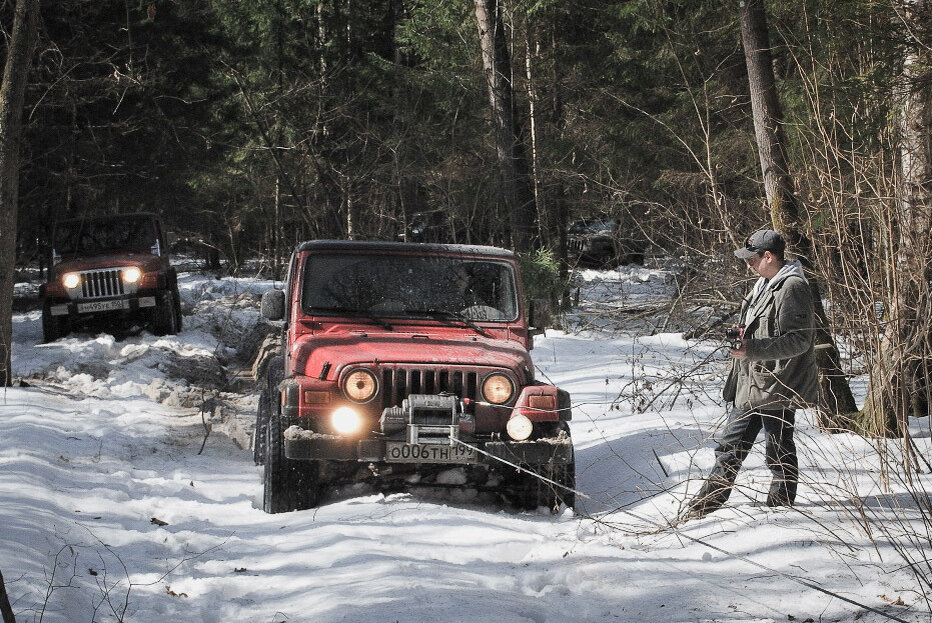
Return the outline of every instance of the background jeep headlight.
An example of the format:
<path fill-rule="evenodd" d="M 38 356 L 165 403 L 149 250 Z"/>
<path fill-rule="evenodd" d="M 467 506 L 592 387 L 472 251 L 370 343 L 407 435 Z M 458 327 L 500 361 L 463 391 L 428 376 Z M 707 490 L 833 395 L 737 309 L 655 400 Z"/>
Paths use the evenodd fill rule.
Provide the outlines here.
<path fill-rule="evenodd" d="M 362 403 L 368 401 L 373 398 L 377 391 L 378 387 L 376 379 L 373 373 L 367 370 L 360 369 L 354 371 L 347 376 L 343 384 L 343 389 L 346 396 L 353 401 Z"/>
<path fill-rule="evenodd" d="M 75 273 L 65 273 L 62 278 L 62 283 L 65 288 L 72 289 L 76 288 L 80 285 L 81 281 L 79 274 Z"/>
<path fill-rule="evenodd" d="M 127 283 L 134 283 L 138 282 L 142 275 L 142 271 L 137 267 L 133 266 L 127 268 L 122 271 L 122 279 Z"/>
<path fill-rule="evenodd" d="M 496 405 L 508 402 L 512 397 L 514 393 L 514 388 L 510 379 L 503 374 L 497 373 L 488 376 L 483 382 L 481 391 L 484 399 L 488 402 Z"/>

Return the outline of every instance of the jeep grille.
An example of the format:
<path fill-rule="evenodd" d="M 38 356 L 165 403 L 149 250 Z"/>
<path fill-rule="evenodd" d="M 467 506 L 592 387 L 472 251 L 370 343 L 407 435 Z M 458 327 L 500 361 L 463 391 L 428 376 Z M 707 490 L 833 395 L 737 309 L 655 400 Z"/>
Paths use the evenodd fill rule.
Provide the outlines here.
<path fill-rule="evenodd" d="M 90 271 L 81 273 L 82 283 L 82 298 L 99 298 L 116 296 L 124 294 L 124 283 L 122 277 L 122 271 L 118 269 L 107 269 L 109 270 Z"/>
<path fill-rule="evenodd" d="M 479 400 L 479 382 L 480 370 L 460 367 L 440 367 L 436 368 L 426 367 L 411 368 L 403 367 L 382 368 L 383 407 L 400 406 L 402 401 L 410 394 L 433 394 L 448 393 L 463 398 Z"/>

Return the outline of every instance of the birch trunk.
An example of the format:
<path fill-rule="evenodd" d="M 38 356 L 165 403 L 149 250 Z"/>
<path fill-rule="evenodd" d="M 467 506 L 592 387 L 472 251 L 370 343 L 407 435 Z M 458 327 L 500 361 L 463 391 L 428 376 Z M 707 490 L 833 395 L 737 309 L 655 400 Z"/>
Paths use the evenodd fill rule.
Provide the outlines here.
<path fill-rule="evenodd" d="M 499 166 L 502 198 L 511 230 L 512 245 L 516 251 L 526 251 L 531 249 L 533 225 L 537 221 L 533 192 L 529 185 L 528 166 L 521 150 L 515 121 L 511 61 L 505 35 L 499 0 L 474 0 L 483 66 L 486 76 L 497 158 Z"/>
<path fill-rule="evenodd" d="M 899 120 L 900 149 L 899 154 L 900 191 L 894 205 L 895 249 L 887 279 L 890 291 L 887 297 L 886 326 L 880 341 L 880 352 L 873 362 L 868 397 L 860 417 L 860 424 L 866 432 L 877 435 L 906 435 L 908 417 L 928 415 L 931 403 L 929 377 L 932 372 L 932 331 L 929 321 L 932 316 L 932 292 L 930 286 L 932 271 L 932 171 L 932 89 L 929 82 L 932 54 L 923 42 L 913 40 L 904 60 L 902 98 Z M 903 2 L 905 22 L 919 27 L 926 20 L 929 7 L 927 0 Z"/>

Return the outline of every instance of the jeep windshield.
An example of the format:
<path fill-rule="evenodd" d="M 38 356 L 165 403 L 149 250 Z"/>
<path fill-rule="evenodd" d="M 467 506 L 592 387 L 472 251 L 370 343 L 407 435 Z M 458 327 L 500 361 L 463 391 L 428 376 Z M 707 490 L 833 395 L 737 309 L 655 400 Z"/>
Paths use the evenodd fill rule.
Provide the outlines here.
<path fill-rule="evenodd" d="M 302 307 L 306 313 L 314 315 L 361 315 L 369 317 L 475 321 L 515 321 L 519 315 L 516 282 L 513 268 L 509 263 L 483 259 L 457 257 L 340 253 L 322 253 L 309 256 L 303 272 Z"/>
<path fill-rule="evenodd" d="M 98 218 L 65 221 L 58 223 L 54 230 L 53 244 L 54 252 L 61 256 L 76 256 L 87 257 L 121 252 L 140 253 L 153 253 L 156 246 L 156 233 L 151 217 L 145 216 Z"/>

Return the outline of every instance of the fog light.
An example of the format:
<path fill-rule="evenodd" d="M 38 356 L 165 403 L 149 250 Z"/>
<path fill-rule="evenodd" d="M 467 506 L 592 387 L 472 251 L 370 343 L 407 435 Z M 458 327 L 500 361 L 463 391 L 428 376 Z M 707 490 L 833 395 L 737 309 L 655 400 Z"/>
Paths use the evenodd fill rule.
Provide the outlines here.
<path fill-rule="evenodd" d="M 123 270 L 122 275 L 123 280 L 127 283 L 134 283 L 138 282 L 142 275 L 142 271 L 137 267 L 133 266 L 134 267 L 129 267 Z"/>
<path fill-rule="evenodd" d="M 531 436 L 533 429 L 533 424 L 528 417 L 520 414 L 509 419 L 506 426 L 507 433 L 514 441 L 523 441 L 527 439 Z"/>
<path fill-rule="evenodd" d="M 337 433 L 345 435 L 356 433 L 362 427 L 362 419 L 358 413 L 349 407 L 340 407 L 334 411 L 331 417 L 331 424 L 333 428 Z"/>
<path fill-rule="evenodd" d="M 81 281 L 80 276 L 76 273 L 67 273 L 62 277 L 62 282 L 65 287 L 69 289 L 75 289 L 80 285 Z"/>

